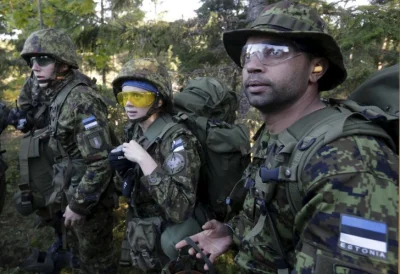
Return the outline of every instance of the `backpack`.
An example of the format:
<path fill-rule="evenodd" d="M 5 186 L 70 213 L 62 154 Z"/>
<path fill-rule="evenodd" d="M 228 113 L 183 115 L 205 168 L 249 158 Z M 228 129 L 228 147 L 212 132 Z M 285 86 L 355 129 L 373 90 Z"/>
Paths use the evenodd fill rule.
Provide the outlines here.
<path fill-rule="evenodd" d="M 250 148 L 249 139 L 249 130 L 243 125 L 237 125 L 233 124 L 236 118 L 236 112 L 238 105 L 238 100 L 236 94 L 214 78 L 208 77 L 199 77 L 189 81 L 188 85 L 179 93 L 174 96 L 174 120 L 178 123 L 183 123 L 199 140 L 201 147 L 200 155 L 202 166 L 200 172 L 200 183 L 198 187 L 198 200 L 207 207 L 212 218 L 222 221 L 227 217 L 227 209 L 226 200 L 235 185 L 241 178 L 244 170 L 250 162 L 250 158 L 248 152 Z M 241 208 L 244 197 L 244 193 L 238 192 L 238 196 L 230 197 L 230 209 L 236 213 Z M 167 128 L 162 132 L 168 132 Z M 168 128 L 174 126 L 170 124 Z"/>
<path fill-rule="evenodd" d="M 301 193 L 302 186 L 301 177 L 303 171 L 312 156 L 323 146 L 337 139 L 355 135 L 365 135 L 372 136 L 385 141 L 390 148 L 398 154 L 398 143 L 399 139 L 398 130 L 399 119 L 398 114 L 398 108 L 399 94 L 398 89 L 399 73 L 398 65 L 379 72 L 375 74 L 352 93 L 347 100 L 329 99 L 325 102 L 330 106 L 305 116 L 293 125 L 279 134 L 277 142 L 278 153 L 286 154 L 285 161 L 276 168 L 270 169 L 262 166 L 259 173 L 262 182 L 271 180 L 285 183 L 286 194 L 294 217 L 302 208 L 303 197 Z M 280 258 L 284 261 L 286 257 L 275 226 L 270 219 L 270 227 L 273 231 L 273 244 Z M 268 184 L 256 182 L 256 188 L 263 189 Z M 249 234 L 254 237 L 260 230 L 256 225 L 257 229 L 253 229 Z M 298 238 L 294 235 L 294 239 Z"/>
<path fill-rule="evenodd" d="M 353 135 L 369 135 L 384 140 L 395 153 L 398 154 L 399 130 L 399 66 L 397 65 L 380 71 L 376 73 L 361 85 L 346 100 L 334 99 L 328 99 L 327 103 L 333 107 L 320 111 L 315 115 L 311 115 L 300 120 L 291 131 L 292 136 L 296 143 L 289 160 L 289 164 L 291 176 L 289 177 L 290 181 L 298 181 L 305 166 L 309 160 L 322 146 L 340 138 Z M 288 184 L 288 190 L 287 191 L 293 214 L 295 214 L 301 209 L 302 203 L 302 198 L 299 189 L 300 185 Z"/>
<path fill-rule="evenodd" d="M 376 122 L 384 128 L 392 138 L 397 146 L 396 151 L 399 155 L 399 148 L 398 146 L 399 136 L 399 64 L 383 69 L 375 73 L 363 83 L 353 92 L 350 94 L 349 99 L 354 101 L 361 105 L 363 114 Z M 373 111 L 377 112 L 378 117 L 374 117 Z M 361 111 L 359 109 L 354 111 Z M 364 106 L 370 106 L 369 108 Z"/>

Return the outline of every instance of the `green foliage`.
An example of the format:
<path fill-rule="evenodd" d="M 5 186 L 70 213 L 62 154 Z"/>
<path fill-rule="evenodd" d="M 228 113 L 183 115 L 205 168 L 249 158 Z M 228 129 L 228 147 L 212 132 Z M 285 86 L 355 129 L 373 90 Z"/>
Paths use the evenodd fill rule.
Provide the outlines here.
<path fill-rule="evenodd" d="M 176 91 L 182 88 L 190 78 L 198 76 L 210 76 L 219 78 L 239 96 L 241 103 L 238 113 L 238 122 L 248 125 L 253 135 L 261 123 L 259 112 L 250 107 L 241 90 L 241 72 L 225 53 L 221 40 L 223 31 L 244 27 L 247 23 L 247 7 L 250 1 L 238 0 L 201 0 L 202 5 L 197 11 L 197 18 L 167 22 L 160 19 L 144 22 L 145 14 L 140 8 L 143 0 L 40 0 L 41 18 L 38 13 L 38 0 L 0 1 L 0 34 L 15 34 L 17 29 L 21 32 L 15 40 L 5 40 L 0 43 L 0 98 L 12 106 L 25 79 L 29 74 L 29 69 L 19 56 L 25 39 L 31 32 L 39 29 L 41 20 L 45 27 L 63 28 L 74 39 L 79 54 L 82 58 L 81 70 L 98 72 L 103 79 L 99 91 L 109 105 L 109 118 L 117 135 L 121 139 L 126 118 L 123 108 L 115 104 L 115 99 L 110 88 L 106 85 L 110 81 L 106 77 L 119 70 L 121 64 L 132 58 L 139 57 L 156 57 L 170 69 Z M 382 66 L 388 66 L 398 62 L 400 13 L 400 0 L 371 0 L 369 5 L 348 8 L 352 0 L 340 0 L 335 2 L 323 0 L 303 0 L 299 2 L 314 6 L 323 16 L 331 32 L 342 48 L 348 73 L 348 80 L 334 90 L 323 93 L 324 96 L 345 97 L 372 73 Z M 26 253 L 27 243 L 31 243 L 38 247 L 45 248 L 51 240 L 45 232 L 33 229 L 34 218 L 22 218 L 11 208 L 11 197 L 7 197 L 7 205 L 0 224 L 0 247 L 2 251 L 0 257 L 1 273 L 23 273 L 16 267 Z M 19 177 L 17 160 L 20 135 L 10 128 L 3 133 L 2 140 L 6 139 L 7 160 L 11 168 L 7 171 L 9 195 L 15 191 Z M 123 203 L 117 212 L 118 224 L 114 231 L 116 239 L 115 246 L 117 260 L 124 229 L 124 216 L 126 208 Z M 238 271 L 232 260 L 234 252 L 219 259 L 217 266 L 221 273 L 234 273 Z M 119 273 L 134 273 L 129 269 Z M 100 3 L 96 12 L 96 3 Z"/>

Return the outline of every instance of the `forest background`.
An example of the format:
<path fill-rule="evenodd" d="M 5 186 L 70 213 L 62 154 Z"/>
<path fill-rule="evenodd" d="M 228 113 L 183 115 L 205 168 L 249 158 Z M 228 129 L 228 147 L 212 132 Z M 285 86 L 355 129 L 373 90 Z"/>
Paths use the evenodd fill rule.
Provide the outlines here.
<path fill-rule="evenodd" d="M 117 132 L 121 133 L 125 118 L 122 108 L 115 105 L 115 99 L 112 94 L 110 84 L 123 63 L 132 58 L 149 57 L 156 57 L 168 67 L 172 78 L 174 91 L 179 92 L 189 79 L 199 76 L 215 76 L 238 94 L 240 101 L 237 122 L 246 124 L 253 134 L 261 122 L 257 111 L 250 107 L 241 90 L 241 71 L 228 57 L 224 50 L 221 38 L 224 31 L 244 27 L 257 16 L 265 5 L 277 2 L 272 0 L 199 0 L 201 6 L 196 11 L 196 17 L 189 19 L 182 19 L 169 22 L 163 19 L 164 12 L 160 9 L 163 0 L 0 0 L 0 99 L 12 108 L 23 84 L 31 72 L 19 55 L 25 40 L 32 32 L 42 28 L 51 27 L 64 29 L 74 41 L 81 59 L 80 70 L 97 79 L 98 89 L 107 100 L 110 106 L 110 119 L 114 124 Z M 366 5 L 354 6 L 352 0 L 305 0 L 300 2 L 312 6 L 317 9 L 329 26 L 330 32 L 338 42 L 342 49 L 348 74 L 347 80 L 334 90 L 322 93 L 324 97 L 345 97 L 358 86 L 372 73 L 381 68 L 398 63 L 400 46 L 400 0 L 369 0 Z M 0 273 L 25 273 L 18 267 L 28 253 L 30 245 L 45 250 L 52 241 L 52 232 L 47 229 L 37 229 L 35 217 L 21 218 L 12 206 L 12 195 L 17 189 L 19 180 L 18 157 L 20 133 L 9 126 L 0 138 L 9 168 L 7 172 L 7 190 L 8 194 L 4 211 L 0 217 Z M 123 216 L 126 208 L 122 203 L 120 209 L 116 211 L 117 225 L 114 230 L 116 239 L 115 250 L 118 259 L 120 243 L 125 225 Z M 221 273 L 234 273 L 235 269 L 232 259 L 233 252 L 219 260 L 218 265 Z M 149 2 L 154 8 L 155 17 L 149 21 L 143 8 L 143 2 Z M 121 270 L 121 273 L 138 273 L 131 270 Z"/>

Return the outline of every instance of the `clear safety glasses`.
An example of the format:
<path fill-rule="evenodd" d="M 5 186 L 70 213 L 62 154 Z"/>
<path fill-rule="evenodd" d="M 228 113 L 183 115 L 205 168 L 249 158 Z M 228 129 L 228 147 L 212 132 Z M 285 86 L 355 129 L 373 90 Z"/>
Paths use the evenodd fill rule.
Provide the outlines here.
<path fill-rule="evenodd" d="M 38 56 L 32 57 L 31 56 L 29 64 L 32 68 L 35 62 L 38 66 L 42 67 L 46 66 L 50 64 L 54 64 L 56 61 L 55 59 L 49 56 L 45 55 L 41 56 Z"/>
<path fill-rule="evenodd" d="M 241 53 L 240 60 L 241 67 L 244 67 L 251 59 L 255 54 L 259 60 L 262 64 L 267 66 L 270 65 L 276 65 L 288 60 L 296 57 L 302 54 L 302 52 L 299 52 L 295 46 L 290 44 L 282 43 L 278 44 L 260 43 L 250 44 L 244 46 Z"/>
<path fill-rule="evenodd" d="M 124 107 L 125 107 L 128 101 L 134 106 L 140 108 L 147 107 L 152 105 L 156 98 L 155 93 L 151 92 L 142 92 L 131 91 L 127 92 L 121 92 L 117 94 L 117 100 L 120 105 Z"/>

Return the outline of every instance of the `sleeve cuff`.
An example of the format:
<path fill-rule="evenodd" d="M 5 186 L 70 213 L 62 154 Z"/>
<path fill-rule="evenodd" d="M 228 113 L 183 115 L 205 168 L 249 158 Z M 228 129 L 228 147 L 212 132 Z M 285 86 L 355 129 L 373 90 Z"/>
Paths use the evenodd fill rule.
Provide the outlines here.
<path fill-rule="evenodd" d="M 149 175 L 143 176 L 140 178 L 140 182 L 147 187 L 155 186 L 160 184 L 162 180 L 162 176 L 159 175 L 163 173 L 163 172 L 162 168 L 159 166 L 157 166 L 155 170 Z"/>
<path fill-rule="evenodd" d="M 79 204 L 73 201 L 73 198 L 68 205 L 70 209 L 75 213 L 79 214 L 80 215 L 86 216 L 90 215 L 90 210 L 89 212 L 88 208 L 84 208 Z"/>

